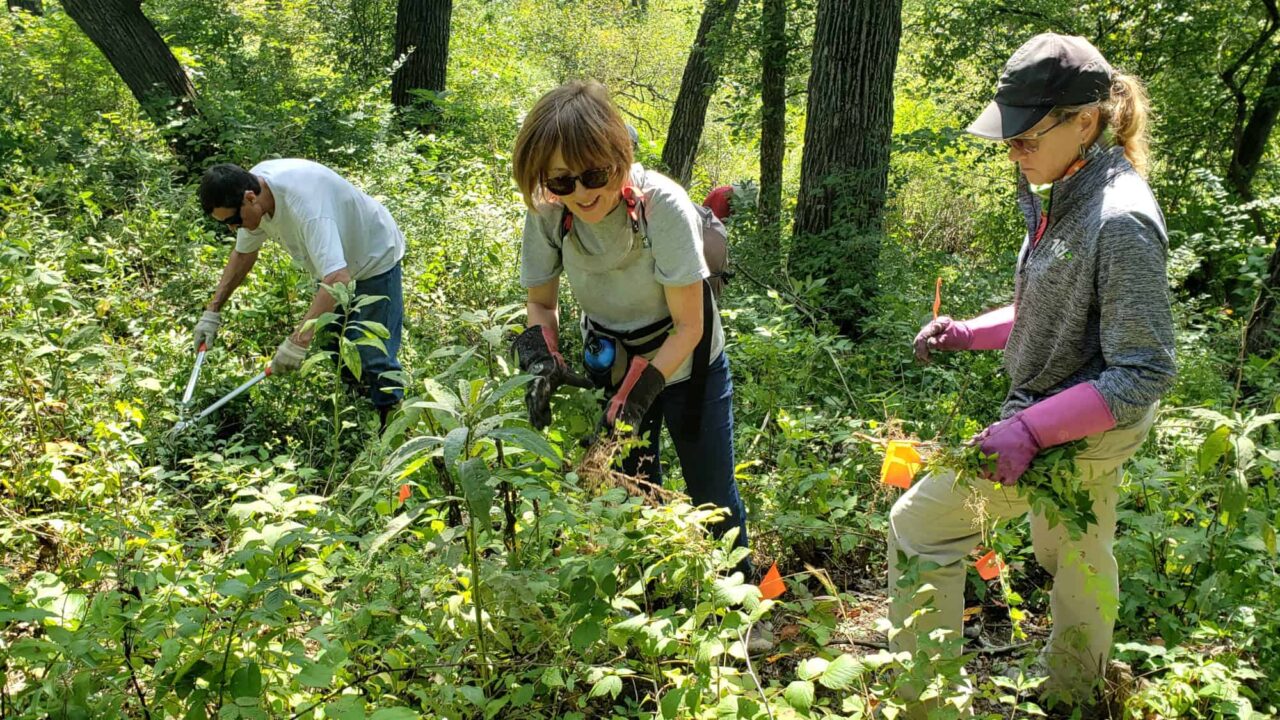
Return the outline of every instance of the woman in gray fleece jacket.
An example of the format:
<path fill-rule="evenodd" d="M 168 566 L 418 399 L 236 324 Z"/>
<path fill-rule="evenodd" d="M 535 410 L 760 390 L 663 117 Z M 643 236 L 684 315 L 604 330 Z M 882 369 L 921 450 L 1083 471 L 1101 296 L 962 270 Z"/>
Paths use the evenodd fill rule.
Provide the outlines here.
<path fill-rule="evenodd" d="M 1173 329 L 1166 272 L 1167 239 L 1163 216 L 1143 176 L 1147 165 L 1147 100 L 1140 82 L 1117 71 L 1083 38 L 1044 34 L 1027 41 L 1008 61 L 993 101 L 968 130 L 979 137 L 1004 141 L 1019 170 L 1019 202 L 1028 226 L 1015 271 L 1013 304 L 965 322 L 942 317 L 926 325 L 915 339 L 916 356 L 927 362 L 930 351 L 1002 349 L 1010 386 L 998 420 L 975 439 L 984 453 L 997 457 L 992 485 L 970 490 L 943 473 L 926 476 L 901 497 L 891 511 L 889 540 L 891 619 L 898 629 L 921 608 L 929 608 L 891 638 L 896 650 L 910 650 L 941 638 L 945 650 L 957 651 L 961 634 L 966 557 L 981 537 L 975 507 L 983 507 L 990 521 L 1025 514 L 1030 508 L 1013 488 L 1039 451 L 1076 440 L 1087 439 L 1075 462 L 1093 496 L 1097 522 L 1078 540 L 1033 512 L 1032 535 L 1037 559 L 1055 577 L 1050 599 L 1054 627 L 1042 657 L 1049 673 L 1048 694 L 1075 703 L 1086 699 L 1107 668 L 1118 601 L 1118 571 L 1112 550 L 1121 467 L 1143 442 L 1153 421 L 1156 404 L 1175 376 Z M 950 631 L 926 640 L 937 629 Z"/>

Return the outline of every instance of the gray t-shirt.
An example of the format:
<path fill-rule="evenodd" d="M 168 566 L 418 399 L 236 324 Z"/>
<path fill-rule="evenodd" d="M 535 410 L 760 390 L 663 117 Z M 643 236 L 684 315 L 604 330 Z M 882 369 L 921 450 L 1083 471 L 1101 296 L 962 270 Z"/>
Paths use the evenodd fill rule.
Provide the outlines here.
<path fill-rule="evenodd" d="M 700 217 L 686 191 L 675 181 L 635 163 L 631 170 L 631 182 L 641 196 L 646 218 L 640 234 L 634 234 L 623 201 L 597 225 L 574 219 L 572 231 L 560 242 L 561 204 L 546 204 L 527 213 L 522 242 L 521 283 L 526 288 L 542 285 L 566 274 L 572 294 L 589 318 L 607 328 L 622 332 L 637 329 L 671 316 L 664 293 L 664 286 L 686 286 L 711 276 L 703 255 Z M 724 335 L 718 312 L 713 312 L 711 360 L 715 360 L 724 349 Z M 692 355 L 669 380 L 669 384 L 689 378 L 692 364 Z"/>

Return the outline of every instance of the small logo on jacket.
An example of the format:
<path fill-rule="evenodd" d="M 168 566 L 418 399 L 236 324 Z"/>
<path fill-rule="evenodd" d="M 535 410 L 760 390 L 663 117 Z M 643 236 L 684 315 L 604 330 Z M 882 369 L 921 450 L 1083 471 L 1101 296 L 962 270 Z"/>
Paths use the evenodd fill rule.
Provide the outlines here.
<path fill-rule="evenodd" d="M 1060 238 L 1056 238 L 1051 241 L 1049 249 L 1058 260 L 1071 260 L 1072 254 L 1064 241 Z"/>

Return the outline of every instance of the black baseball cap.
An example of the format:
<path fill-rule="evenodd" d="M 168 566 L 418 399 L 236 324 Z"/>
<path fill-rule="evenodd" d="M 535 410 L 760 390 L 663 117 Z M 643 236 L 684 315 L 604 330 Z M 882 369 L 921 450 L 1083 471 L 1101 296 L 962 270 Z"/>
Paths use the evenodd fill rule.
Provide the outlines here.
<path fill-rule="evenodd" d="M 1043 33 L 1032 38 L 1021 46 L 1009 59 L 999 80 L 995 97 L 983 112 L 967 129 L 969 133 L 992 140 L 1002 140 L 1016 137 L 1031 129 L 1055 107 L 1091 104 L 1109 97 L 1112 72 L 1111 66 L 1096 48 L 1083 37 Z"/>

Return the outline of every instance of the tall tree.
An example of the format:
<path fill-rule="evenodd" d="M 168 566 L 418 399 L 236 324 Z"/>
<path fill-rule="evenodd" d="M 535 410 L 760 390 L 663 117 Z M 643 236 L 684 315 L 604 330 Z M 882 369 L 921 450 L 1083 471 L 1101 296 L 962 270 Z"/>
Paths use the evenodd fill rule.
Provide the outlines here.
<path fill-rule="evenodd" d="M 782 179 L 785 150 L 786 81 L 788 64 L 787 19 L 787 0 L 763 0 L 760 37 L 762 57 L 761 88 L 760 191 L 758 203 L 760 223 L 763 228 L 775 228 L 779 221 L 781 212 Z"/>
<path fill-rule="evenodd" d="M 399 0 L 395 36 L 395 55 L 398 61 L 403 60 L 392 77 L 392 103 L 411 119 L 412 124 L 425 131 L 434 125 L 436 113 L 432 104 L 423 102 L 423 98 L 416 91 L 443 92 L 445 88 L 452 7 L 452 0 Z"/>
<path fill-rule="evenodd" d="M 208 148 L 198 135 L 172 129 L 173 114 L 190 120 L 198 115 L 195 103 L 196 94 L 192 82 L 157 30 L 143 13 L 138 0 L 62 0 L 64 9 L 103 54 L 125 83 L 146 113 L 168 136 L 175 149 L 190 162 L 197 163 L 208 156 Z"/>
<path fill-rule="evenodd" d="M 827 309 L 845 334 L 853 334 L 874 293 L 893 126 L 893 82 L 901 33 L 901 0 L 819 0 L 815 23 L 801 179 L 789 267 L 796 276 L 826 277 L 829 294 Z"/>
<path fill-rule="evenodd" d="M 720 67 L 728 37 L 731 32 L 739 0 L 707 0 L 694 43 L 687 61 L 672 116 L 661 160 L 674 178 L 684 185 L 688 185 L 705 122 L 706 111 L 719 78 Z"/>
<path fill-rule="evenodd" d="M 24 11 L 36 15 L 43 15 L 43 8 L 41 0 L 7 0 L 7 6 L 10 12 Z"/>
<path fill-rule="evenodd" d="M 1227 174 L 1229 182 L 1242 201 L 1255 200 L 1253 183 L 1280 113 L 1280 51 L 1273 47 L 1272 39 L 1280 29 L 1280 11 L 1275 0 L 1261 0 L 1266 13 L 1265 25 L 1255 40 L 1219 75 L 1234 99 L 1233 146 Z M 1278 328 L 1276 320 L 1277 295 L 1280 291 L 1280 233 L 1272 232 L 1277 238 L 1268 266 L 1268 275 L 1251 310 L 1246 327 L 1245 347 L 1249 352 L 1261 354 L 1274 346 Z M 1268 54 L 1272 55 L 1269 70 L 1250 107 L 1246 88 L 1251 70 L 1260 67 Z M 1262 209 L 1254 209 L 1251 213 L 1257 232 L 1266 235 L 1268 231 Z"/>
<path fill-rule="evenodd" d="M 1243 199 L 1252 200 L 1255 196 L 1253 183 L 1280 113 L 1280 55 L 1273 60 L 1264 85 L 1256 101 L 1235 149 L 1229 174 L 1232 184 Z M 1275 245 L 1269 261 L 1267 278 L 1251 311 L 1246 330 L 1246 348 L 1251 353 L 1262 354 L 1275 347 L 1280 330 L 1277 314 L 1278 295 L 1280 295 L 1280 233 L 1273 228 L 1271 232 L 1275 237 Z M 1254 218 L 1260 232 L 1267 231 L 1261 210 L 1254 210 Z"/>

